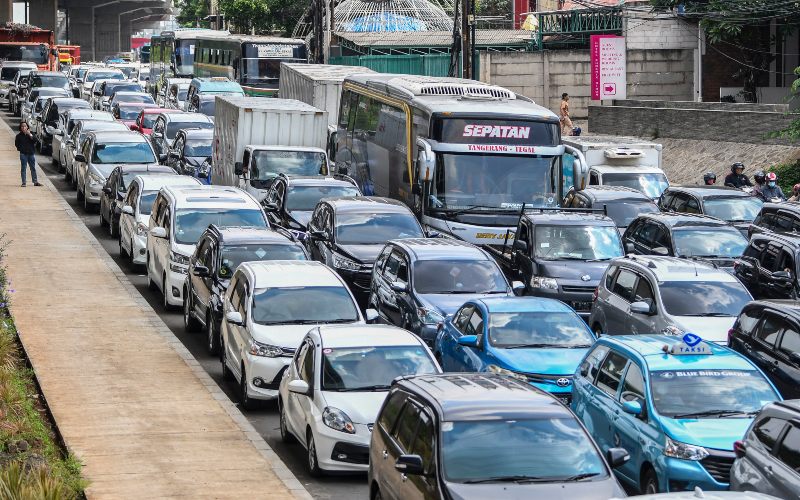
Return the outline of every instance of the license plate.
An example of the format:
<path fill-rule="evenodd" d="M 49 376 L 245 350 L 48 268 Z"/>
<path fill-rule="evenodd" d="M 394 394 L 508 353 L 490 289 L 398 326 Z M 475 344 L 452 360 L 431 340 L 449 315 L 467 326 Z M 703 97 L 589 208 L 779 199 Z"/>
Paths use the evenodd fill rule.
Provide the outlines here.
<path fill-rule="evenodd" d="M 574 310 L 581 311 L 587 311 L 591 309 L 592 303 L 593 302 L 587 301 L 576 301 L 571 303 Z"/>

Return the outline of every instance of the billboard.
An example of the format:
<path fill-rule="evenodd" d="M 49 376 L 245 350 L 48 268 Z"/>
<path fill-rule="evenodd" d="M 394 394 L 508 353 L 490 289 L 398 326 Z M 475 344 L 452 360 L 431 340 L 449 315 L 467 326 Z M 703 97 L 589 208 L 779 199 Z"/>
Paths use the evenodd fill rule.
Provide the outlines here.
<path fill-rule="evenodd" d="M 590 40 L 591 68 L 591 100 L 626 99 L 626 52 L 625 37 L 614 35 L 591 35 Z"/>

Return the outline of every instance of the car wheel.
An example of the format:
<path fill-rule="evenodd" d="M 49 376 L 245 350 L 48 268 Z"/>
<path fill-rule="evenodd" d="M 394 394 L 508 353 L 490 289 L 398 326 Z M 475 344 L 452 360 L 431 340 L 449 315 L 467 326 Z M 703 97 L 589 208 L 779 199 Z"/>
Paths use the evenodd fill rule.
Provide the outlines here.
<path fill-rule="evenodd" d="M 220 336 L 220 359 L 222 367 L 222 376 L 223 380 L 232 380 L 233 378 L 232 373 L 227 365 L 227 356 L 224 341 Z"/>
<path fill-rule="evenodd" d="M 288 430 L 286 418 L 286 411 L 281 399 L 279 398 L 278 402 L 279 412 L 279 425 L 280 435 L 282 442 L 286 443 L 290 443 L 294 440 L 292 434 Z"/>
<path fill-rule="evenodd" d="M 102 208 L 102 203 L 99 212 L 100 222 L 100 226 L 102 227 L 106 227 L 106 221 Z"/>
<path fill-rule="evenodd" d="M 163 303 L 163 307 L 165 311 L 172 311 L 173 307 L 168 300 L 168 294 L 169 292 L 167 288 L 166 273 L 162 277 L 162 281 Z"/>
<path fill-rule="evenodd" d="M 77 191 L 77 197 L 78 201 L 80 201 L 84 200 L 84 194 L 81 188 L 77 185 L 77 181 L 76 180 L 75 184 Z"/>
<path fill-rule="evenodd" d="M 147 279 L 147 285 L 149 290 L 153 291 L 157 291 L 159 289 L 158 288 L 154 280 L 151 278 L 149 262 L 149 257 L 146 264 L 147 270 L 146 269 Z"/>
<path fill-rule="evenodd" d="M 200 326 L 199 321 L 192 316 L 191 312 L 192 306 L 191 302 L 190 295 L 185 289 L 184 292 L 183 308 L 184 318 L 184 325 L 186 333 L 194 333 L 200 330 Z"/>
<path fill-rule="evenodd" d="M 318 461 L 315 443 L 312 431 L 309 429 L 307 432 L 307 465 L 310 475 L 314 477 L 319 477 L 323 475 L 322 469 L 320 469 Z"/>
<path fill-rule="evenodd" d="M 655 471 L 651 469 L 647 469 L 644 474 L 642 480 L 642 485 L 641 490 L 642 494 L 647 495 L 654 495 L 659 493 L 659 486 L 657 477 Z"/>
<path fill-rule="evenodd" d="M 242 364 L 241 370 L 241 374 L 239 386 L 239 393 L 240 407 L 245 410 L 253 410 L 256 406 L 256 402 L 249 397 L 247 387 L 247 377 L 246 370 Z"/>
<path fill-rule="evenodd" d="M 207 350 L 210 355 L 218 354 L 219 350 L 219 335 L 217 331 L 216 324 L 213 315 L 209 312 L 206 318 L 206 327 L 205 327 L 207 339 Z"/>

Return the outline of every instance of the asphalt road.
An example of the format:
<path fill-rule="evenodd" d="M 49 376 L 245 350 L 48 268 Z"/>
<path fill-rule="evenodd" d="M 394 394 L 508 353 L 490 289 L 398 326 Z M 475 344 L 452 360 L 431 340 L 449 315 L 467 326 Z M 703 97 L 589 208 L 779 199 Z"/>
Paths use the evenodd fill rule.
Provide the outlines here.
<path fill-rule="evenodd" d="M 210 356 L 206 351 L 203 333 L 189 335 L 184 331 L 182 313 L 178 311 L 165 312 L 162 306 L 162 300 L 159 293 L 148 289 L 144 267 L 132 269 L 129 263 L 120 259 L 117 239 L 110 236 L 107 229 L 101 228 L 98 213 L 87 213 L 77 200 L 76 193 L 64 179 L 64 175 L 56 170 L 49 156 L 37 155 L 37 163 L 67 202 L 79 216 L 108 253 L 125 273 L 139 292 L 149 303 L 166 324 L 234 403 L 238 403 L 234 385 L 222 380 L 221 365 L 217 357 Z M 330 476 L 318 479 L 309 476 L 305 464 L 306 456 L 304 448 L 298 444 L 283 444 L 280 439 L 277 406 L 276 402 L 266 402 L 262 408 L 250 411 L 242 410 L 244 415 L 306 488 L 315 498 L 348 500 L 356 498 L 368 498 L 366 474 Z M 18 130 L 19 120 L 4 110 L 0 114 L 13 130 Z"/>

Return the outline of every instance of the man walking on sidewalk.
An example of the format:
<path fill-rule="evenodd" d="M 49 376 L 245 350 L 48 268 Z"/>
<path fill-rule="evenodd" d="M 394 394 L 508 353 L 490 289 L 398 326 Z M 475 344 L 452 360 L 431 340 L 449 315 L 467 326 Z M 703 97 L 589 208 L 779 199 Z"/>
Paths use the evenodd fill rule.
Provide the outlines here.
<path fill-rule="evenodd" d="M 16 135 L 15 145 L 20 154 L 22 187 L 26 187 L 26 165 L 30 167 L 31 177 L 35 186 L 42 186 L 38 181 L 36 170 L 35 151 L 35 145 L 33 137 L 26 122 L 23 121 L 19 127 L 20 132 Z"/>

